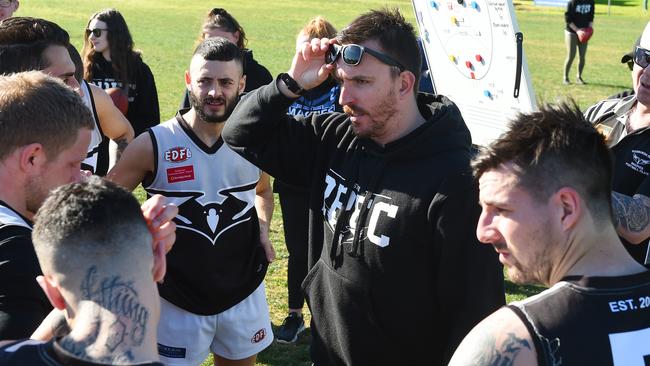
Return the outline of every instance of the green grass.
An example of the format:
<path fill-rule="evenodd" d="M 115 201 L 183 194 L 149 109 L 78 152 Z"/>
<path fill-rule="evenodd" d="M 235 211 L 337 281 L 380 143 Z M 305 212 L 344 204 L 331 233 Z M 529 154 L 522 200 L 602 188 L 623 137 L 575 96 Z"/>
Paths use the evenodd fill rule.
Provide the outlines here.
<path fill-rule="evenodd" d="M 72 0 L 24 0 L 16 15 L 42 17 L 56 22 L 70 32 L 74 44 L 81 48 L 83 31 L 90 15 L 98 10 L 108 7 L 118 8 L 126 18 L 137 47 L 143 51 L 144 59 L 152 69 L 157 82 L 162 118 L 167 119 L 174 115 L 184 89 L 183 74 L 187 66 L 204 13 L 212 6 L 225 6 L 245 28 L 249 41 L 249 48 L 253 49 L 257 60 L 268 68 L 273 75 L 288 69 L 292 55 L 297 32 L 308 19 L 316 15 L 326 16 L 338 29 L 345 25 L 361 12 L 384 5 L 399 6 L 408 19 L 415 20 L 410 1 L 389 1 L 335 0 L 319 6 L 319 2 L 304 0 L 255 0 L 233 1 L 226 4 L 192 0 L 175 1 L 167 0 L 110 1 Z M 641 9 L 641 0 L 630 1 L 612 0 L 611 15 L 607 15 L 607 1 L 597 0 L 594 37 L 590 41 L 584 78 L 590 84 L 565 86 L 561 82 L 564 57 L 563 8 L 535 7 L 530 0 L 515 0 L 518 21 L 524 36 L 524 48 L 537 97 L 541 101 L 552 101 L 566 96 L 575 98 L 583 108 L 620 90 L 629 87 L 631 79 L 626 67 L 619 62 L 622 54 L 628 52 L 650 17 Z M 286 271 L 288 254 L 284 245 L 279 207 L 277 201 L 272 228 L 272 240 L 277 252 L 277 259 L 269 268 L 266 280 L 267 292 L 273 324 L 279 325 L 287 312 Z M 258 365 L 309 365 L 308 334 L 300 338 L 298 345 L 285 345 L 275 344 L 259 355 Z M 539 287 L 514 285 L 508 281 L 506 288 L 508 302 L 522 299 L 540 291 Z M 139 189 L 136 193 L 142 200 L 143 192 Z M 571 77 L 575 75 L 576 60 Z"/>

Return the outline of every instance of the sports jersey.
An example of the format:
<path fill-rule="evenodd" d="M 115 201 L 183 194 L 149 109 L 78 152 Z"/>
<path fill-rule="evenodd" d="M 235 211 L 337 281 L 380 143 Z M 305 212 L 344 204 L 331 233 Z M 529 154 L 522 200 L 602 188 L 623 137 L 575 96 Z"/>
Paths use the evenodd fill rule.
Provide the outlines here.
<path fill-rule="evenodd" d="M 179 212 L 174 220 L 177 226 L 175 245 L 167 256 L 167 272 L 164 282 L 159 287 L 160 295 L 173 304 L 187 311 L 201 315 L 215 315 L 240 302 L 254 291 L 264 278 L 268 263 L 260 241 L 259 223 L 255 208 L 256 186 L 262 173 L 259 169 L 232 151 L 220 138 L 213 146 L 207 146 L 196 136 L 182 116 L 183 110 L 172 119 L 149 130 L 154 148 L 155 161 L 153 175 L 142 183 L 149 195 L 160 193 L 178 206 Z"/>
<path fill-rule="evenodd" d="M 650 198 L 650 180 L 648 176 L 650 172 L 650 127 L 644 127 L 627 134 L 625 128 L 628 122 L 629 115 L 636 102 L 636 96 L 632 95 L 621 99 L 612 99 L 604 100 L 589 108 L 585 113 L 587 120 L 594 124 L 596 128 L 606 136 L 607 143 L 614 155 L 613 186 L 613 191 L 632 197 L 636 194 L 641 194 Z M 638 262 L 650 267 L 650 250 L 647 240 L 639 244 L 632 244 L 621 237 L 621 240 L 628 251 Z"/>
<path fill-rule="evenodd" d="M 83 94 L 82 99 L 84 103 L 90 110 L 93 118 L 94 126 L 91 135 L 91 140 L 88 149 L 87 158 L 82 163 L 82 169 L 88 170 L 97 175 L 104 176 L 108 170 L 109 162 L 108 149 L 101 149 L 101 143 L 105 140 L 109 140 L 103 135 L 97 114 L 93 96 L 90 88 L 87 82 L 82 80 L 80 84 Z"/>
<path fill-rule="evenodd" d="M 33 340 L 23 340 L 12 343 L 0 348 L 0 365 L 14 365 L 21 366 L 25 365 L 34 366 L 94 366 L 107 365 L 104 363 L 96 363 L 83 360 L 75 357 L 60 346 L 59 343 L 53 340 L 48 342 Z M 144 362 L 146 363 L 128 364 L 134 366 L 138 365 L 145 366 L 164 366 L 159 362 Z"/>
<path fill-rule="evenodd" d="M 47 298 L 35 280 L 37 276 L 42 274 L 31 240 L 31 222 L 0 200 L 0 340 L 25 338 L 30 336 L 52 309 Z"/>
<path fill-rule="evenodd" d="M 638 274 L 618 277 L 585 277 L 577 276 L 567 277 L 549 289 L 533 297 L 507 305 L 525 324 L 534 341 L 539 366 L 580 365 L 648 365 L 650 361 L 650 271 Z"/>

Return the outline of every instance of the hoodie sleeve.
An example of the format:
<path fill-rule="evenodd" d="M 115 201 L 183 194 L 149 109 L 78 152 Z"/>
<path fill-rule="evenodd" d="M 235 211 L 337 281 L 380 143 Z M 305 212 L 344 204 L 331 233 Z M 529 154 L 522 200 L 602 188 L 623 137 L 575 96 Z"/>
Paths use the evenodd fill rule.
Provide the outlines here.
<path fill-rule="evenodd" d="M 568 28 L 568 25 L 574 21 L 575 15 L 575 0 L 571 0 L 567 3 L 567 7 L 566 10 L 564 14 L 565 18 L 565 22 L 568 30 L 573 31 Z"/>
<path fill-rule="evenodd" d="M 244 96 L 240 101 L 227 122 L 222 132 L 222 136 L 225 142 L 237 153 L 272 176 L 280 179 L 284 182 L 300 186 L 309 186 L 311 179 L 311 173 L 318 151 L 323 132 L 324 120 L 330 117 L 324 115 L 314 116 L 310 119 L 306 119 L 287 115 L 287 109 L 295 100 L 285 97 L 278 89 L 275 79 L 271 84 L 265 85 Z"/>
<path fill-rule="evenodd" d="M 136 82 L 137 89 L 134 103 L 131 104 L 127 113 L 127 117 L 134 127 L 136 136 L 148 128 L 155 126 L 160 122 L 159 104 L 156 85 L 154 77 L 149 67 L 141 60 L 138 66 L 138 72 Z"/>
<path fill-rule="evenodd" d="M 439 318 L 443 329 L 440 333 L 449 336 L 443 346 L 444 364 L 448 363 L 455 350 L 467 333 L 481 320 L 505 304 L 503 270 L 492 247 L 479 242 L 476 236 L 476 227 L 480 213 L 478 202 L 478 187 L 469 173 L 449 178 L 443 184 L 431 207 L 432 226 L 434 230 L 434 243 L 439 250 L 438 261 L 434 265 L 437 269 L 434 292 L 438 303 Z"/>

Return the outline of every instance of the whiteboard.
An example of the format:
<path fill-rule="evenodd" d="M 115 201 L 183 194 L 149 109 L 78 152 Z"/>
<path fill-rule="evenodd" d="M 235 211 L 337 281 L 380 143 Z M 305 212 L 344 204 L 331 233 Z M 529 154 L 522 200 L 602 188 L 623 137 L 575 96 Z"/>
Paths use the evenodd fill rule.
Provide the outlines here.
<path fill-rule="evenodd" d="M 515 98 L 515 81 L 517 74 L 517 34 L 519 30 L 511 0 L 412 0 L 425 53 L 435 91 L 448 97 L 457 104 L 471 132 L 473 144 L 486 145 L 506 130 L 509 121 L 519 112 L 526 113 L 536 109 L 535 98 L 523 48 L 521 47 L 519 94 Z"/>

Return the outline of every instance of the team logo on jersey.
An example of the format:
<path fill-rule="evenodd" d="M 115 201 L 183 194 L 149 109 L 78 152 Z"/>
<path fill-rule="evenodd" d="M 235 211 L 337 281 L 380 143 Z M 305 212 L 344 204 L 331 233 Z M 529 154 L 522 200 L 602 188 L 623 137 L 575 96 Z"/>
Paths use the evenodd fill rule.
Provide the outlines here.
<path fill-rule="evenodd" d="M 264 328 L 261 329 L 255 333 L 251 339 L 251 342 L 255 344 L 256 343 L 258 343 L 263 340 L 266 336 L 266 332 Z"/>
<path fill-rule="evenodd" d="M 193 156 L 190 149 L 186 147 L 174 147 L 167 150 L 163 155 L 165 160 L 174 163 L 178 163 L 183 162 L 187 160 Z"/>
<path fill-rule="evenodd" d="M 624 164 L 634 170 L 642 174 L 647 176 L 648 172 L 645 169 L 648 164 L 650 164 L 650 155 L 644 151 L 636 150 L 632 150 L 632 161 Z"/>
<path fill-rule="evenodd" d="M 219 190 L 216 195 L 222 200 L 215 202 L 203 202 L 206 194 L 202 192 L 180 191 L 167 191 L 147 189 L 149 194 L 161 194 L 167 197 L 168 201 L 177 205 L 179 212 L 174 221 L 179 229 L 184 229 L 200 234 L 214 245 L 222 234 L 238 225 L 251 220 L 254 205 L 253 200 L 247 200 L 246 196 L 254 193 L 257 182 L 246 185 Z"/>

